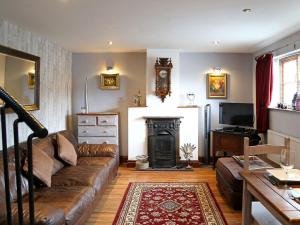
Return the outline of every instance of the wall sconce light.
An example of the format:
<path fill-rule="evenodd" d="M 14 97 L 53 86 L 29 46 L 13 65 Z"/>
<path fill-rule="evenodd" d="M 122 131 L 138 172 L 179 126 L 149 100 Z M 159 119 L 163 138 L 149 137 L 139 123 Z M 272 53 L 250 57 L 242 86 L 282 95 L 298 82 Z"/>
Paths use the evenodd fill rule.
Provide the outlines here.
<path fill-rule="evenodd" d="M 221 75 L 222 74 L 222 70 L 221 67 L 214 67 L 213 70 L 213 74 L 216 75 Z"/>
<path fill-rule="evenodd" d="M 115 72 L 113 66 L 107 66 L 106 69 L 107 70 L 103 73 L 108 74 L 115 74 Z"/>

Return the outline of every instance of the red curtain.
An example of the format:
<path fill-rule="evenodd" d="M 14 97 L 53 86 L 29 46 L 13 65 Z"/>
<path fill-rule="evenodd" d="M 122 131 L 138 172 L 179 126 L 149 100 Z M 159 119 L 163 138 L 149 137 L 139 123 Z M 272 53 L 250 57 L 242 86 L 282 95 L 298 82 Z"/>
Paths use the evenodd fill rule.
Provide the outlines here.
<path fill-rule="evenodd" d="M 269 125 L 268 112 L 268 108 L 270 104 L 272 96 L 273 80 L 273 55 L 271 54 L 267 54 L 262 56 L 261 56 L 257 59 L 256 70 L 256 112 L 257 130 L 261 133 L 265 133 L 267 130 Z"/>

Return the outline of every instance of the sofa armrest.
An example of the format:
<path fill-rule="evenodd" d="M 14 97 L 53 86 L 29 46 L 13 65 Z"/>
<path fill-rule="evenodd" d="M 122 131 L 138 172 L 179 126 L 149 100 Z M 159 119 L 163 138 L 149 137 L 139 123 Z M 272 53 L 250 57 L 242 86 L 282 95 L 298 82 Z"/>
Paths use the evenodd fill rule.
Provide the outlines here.
<path fill-rule="evenodd" d="M 113 144 L 78 144 L 78 156 L 81 157 L 110 157 L 117 158 L 119 157 L 118 146 Z"/>

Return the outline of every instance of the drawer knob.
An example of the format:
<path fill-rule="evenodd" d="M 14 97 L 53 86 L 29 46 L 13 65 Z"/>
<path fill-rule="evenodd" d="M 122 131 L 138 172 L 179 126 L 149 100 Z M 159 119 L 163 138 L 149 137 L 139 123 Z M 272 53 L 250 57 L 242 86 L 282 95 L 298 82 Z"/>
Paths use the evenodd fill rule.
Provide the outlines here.
<path fill-rule="evenodd" d="M 88 123 L 88 120 L 84 120 L 82 121 L 80 122 L 82 123 Z"/>
<path fill-rule="evenodd" d="M 103 133 L 107 133 L 107 131 L 103 131 Z"/>
<path fill-rule="evenodd" d="M 100 122 L 105 123 L 109 122 L 107 121 L 109 120 L 103 120 Z"/>
<path fill-rule="evenodd" d="M 83 133 L 88 133 L 88 131 L 84 130 Z"/>
<path fill-rule="evenodd" d="M 109 144 L 107 143 L 109 142 L 105 141 L 101 144 Z"/>
<path fill-rule="evenodd" d="M 88 141 L 83 141 L 82 144 L 88 144 Z"/>

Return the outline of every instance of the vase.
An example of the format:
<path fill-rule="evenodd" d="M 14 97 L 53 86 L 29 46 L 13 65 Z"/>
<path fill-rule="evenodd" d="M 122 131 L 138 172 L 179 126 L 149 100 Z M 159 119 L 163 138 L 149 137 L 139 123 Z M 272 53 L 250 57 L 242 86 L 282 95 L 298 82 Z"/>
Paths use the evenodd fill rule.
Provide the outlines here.
<path fill-rule="evenodd" d="M 194 105 L 195 95 L 194 93 L 190 92 L 188 93 L 187 94 L 187 98 L 189 101 L 189 105 L 192 106 Z"/>

